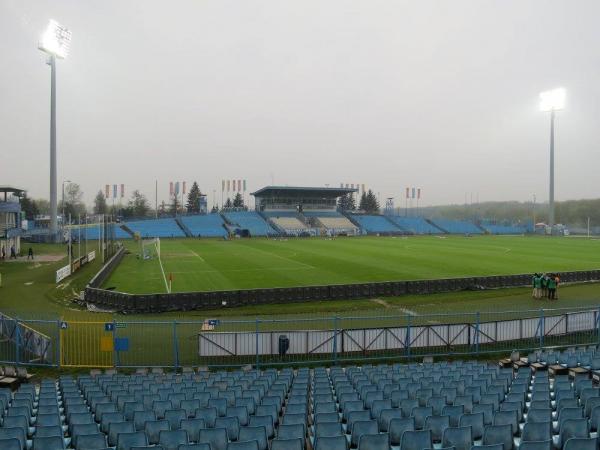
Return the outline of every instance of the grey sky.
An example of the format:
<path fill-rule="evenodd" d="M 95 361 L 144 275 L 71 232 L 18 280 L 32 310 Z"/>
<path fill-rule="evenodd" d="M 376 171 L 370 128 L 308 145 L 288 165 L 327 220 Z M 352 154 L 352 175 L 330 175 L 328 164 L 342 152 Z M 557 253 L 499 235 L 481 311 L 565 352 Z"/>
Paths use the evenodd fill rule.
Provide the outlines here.
<path fill-rule="evenodd" d="M 313 185 L 362 183 L 401 204 L 405 185 L 423 187 L 423 204 L 462 203 L 467 192 L 484 200 L 547 198 L 549 117 L 538 110 L 538 92 L 560 86 L 567 88 L 567 107 L 557 116 L 556 197 L 560 199 L 599 197 L 600 38 L 599 1 L 411 1 L 288 0 L 252 1 L 0 0 L 0 53 L 2 57 L 0 92 L 0 184 L 22 185 L 35 197 L 48 195 L 49 113 L 49 69 L 36 41 L 51 17 L 73 30 L 71 57 L 58 63 L 58 126 L 59 178 L 80 182 L 88 202 L 105 184 L 126 183 L 128 193 L 137 188 L 153 199 L 155 178 L 159 183 L 159 200 L 167 198 L 169 180 L 197 180 L 212 206 L 212 189 L 220 200 L 221 178 L 247 178 L 251 190 L 271 184 Z"/>

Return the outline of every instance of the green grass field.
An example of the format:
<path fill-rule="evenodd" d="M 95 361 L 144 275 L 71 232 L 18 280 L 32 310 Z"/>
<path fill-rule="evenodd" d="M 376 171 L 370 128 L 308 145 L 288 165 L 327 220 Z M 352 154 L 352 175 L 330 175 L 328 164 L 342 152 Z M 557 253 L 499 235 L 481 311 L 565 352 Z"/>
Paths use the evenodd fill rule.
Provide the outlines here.
<path fill-rule="evenodd" d="M 560 300 L 556 302 L 532 300 L 530 288 L 517 288 L 394 297 L 251 306 L 210 310 L 127 316 L 103 312 L 91 312 L 71 301 L 101 267 L 97 260 L 58 285 L 54 284 L 54 271 L 65 264 L 64 245 L 33 245 L 36 255 L 63 254 L 63 259 L 51 262 L 0 262 L 2 285 L 0 289 L 0 311 L 26 320 L 29 326 L 57 339 L 57 319 L 65 320 L 70 324 L 62 339 L 63 364 L 96 366 L 111 364 L 111 353 L 97 353 L 100 337 L 104 335 L 104 322 L 115 320 L 124 324 L 117 334 L 131 338 L 131 351 L 121 355 L 121 364 L 172 364 L 173 320 L 177 321 L 180 363 L 197 364 L 197 335 L 205 318 L 221 318 L 219 331 L 254 330 L 259 317 L 261 330 L 330 329 L 334 323 L 341 328 L 395 326 L 405 323 L 422 324 L 475 321 L 475 312 L 481 312 L 481 322 L 528 315 L 538 317 L 540 308 L 547 309 L 546 315 L 556 314 L 551 308 L 599 307 L 600 303 L 600 283 L 564 285 L 560 288 Z M 437 277 L 598 268 L 600 262 L 599 241 L 583 239 L 531 238 L 516 237 L 382 238 L 367 237 L 334 240 L 308 239 L 283 241 L 267 240 L 222 241 L 162 240 L 161 245 L 165 271 L 174 273 L 176 290 L 223 289 L 238 287 L 255 287 Z M 136 258 L 137 246 L 132 242 L 127 242 L 132 254 L 127 257 L 106 285 L 114 285 L 123 290 L 164 292 L 164 281 L 157 260 L 141 261 Z"/>
<path fill-rule="evenodd" d="M 172 292 L 203 291 L 352 283 L 473 276 L 595 269 L 600 267 L 600 240 L 571 238 L 559 239 L 539 237 L 507 236 L 490 236 L 472 237 L 450 236 L 446 237 L 373 237 L 327 239 L 301 239 L 279 240 L 257 239 L 232 241 L 181 239 L 162 239 L 161 244 L 161 258 L 164 275 L 158 259 L 144 260 L 139 259 L 139 246 L 131 241 L 127 243 L 130 252 L 104 285 L 120 291 L 134 293 L 153 293 L 166 292 L 166 277 L 173 276 Z"/>

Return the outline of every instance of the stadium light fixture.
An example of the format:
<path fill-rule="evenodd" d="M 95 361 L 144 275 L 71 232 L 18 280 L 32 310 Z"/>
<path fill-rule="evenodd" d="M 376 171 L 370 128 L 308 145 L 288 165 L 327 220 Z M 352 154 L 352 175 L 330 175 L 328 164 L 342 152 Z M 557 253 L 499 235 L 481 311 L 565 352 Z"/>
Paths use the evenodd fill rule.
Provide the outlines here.
<path fill-rule="evenodd" d="M 72 35 L 71 31 L 54 20 L 50 20 L 46 29 L 40 38 L 38 48 L 49 55 L 47 63 L 51 69 L 51 91 L 50 134 L 50 232 L 54 240 L 58 239 L 57 220 L 57 173 L 56 150 L 56 58 L 63 59 L 67 57 L 69 53 Z"/>
<path fill-rule="evenodd" d="M 564 109 L 566 97 L 566 92 L 564 88 L 558 88 L 551 90 L 540 93 L 540 110 L 544 112 L 556 111 Z"/>
<path fill-rule="evenodd" d="M 46 29 L 40 38 L 39 49 L 47 53 L 60 59 L 67 58 L 70 48 L 72 34 L 71 31 L 54 20 L 50 20 Z"/>
<path fill-rule="evenodd" d="M 548 223 L 550 227 L 554 227 L 555 217 L 554 194 L 554 136 L 555 112 L 564 109 L 566 97 L 566 92 L 564 88 L 558 88 L 540 93 L 540 110 L 544 112 L 551 112 L 550 141 L 550 164 L 549 187 L 549 200 Z"/>

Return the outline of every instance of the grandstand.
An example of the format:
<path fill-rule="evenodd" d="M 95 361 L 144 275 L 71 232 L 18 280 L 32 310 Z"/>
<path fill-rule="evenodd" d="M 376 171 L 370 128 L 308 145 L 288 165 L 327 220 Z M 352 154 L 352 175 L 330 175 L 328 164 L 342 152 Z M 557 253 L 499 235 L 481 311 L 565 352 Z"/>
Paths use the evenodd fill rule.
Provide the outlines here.
<path fill-rule="evenodd" d="M 473 223 L 469 221 L 465 220 L 437 219 L 433 219 L 431 222 L 436 226 L 445 232 L 449 234 L 483 234 L 484 230 Z"/>
<path fill-rule="evenodd" d="M 7 259 L 10 255 L 10 249 L 14 246 L 16 253 L 20 253 L 20 239 L 22 234 L 21 227 L 21 209 L 18 197 L 26 191 L 10 186 L 0 186 L 0 215 L 0 252 L 3 248 Z"/>
<path fill-rule="evenodd" d="M 223 216 L 233 229 L 234 233 L 241 234 L 243 230 L 246 230 L 248 236 L 273 236 L 279 234 L 276 229 L 271 226 L 261 215 L 254 211 L 228 211 L 222 213 Z"/>
<path fill-rule="evenodd" d="M 318 235 L 321 229 L 328 234 L 345 234 L 354 233 L 356 228 L 352 223 L 336 211 L 338 198 L 343 195 L 356 192 L 356 189 L 309 187 L 299 187 L 267 186 L 253 193 L 257 211 L 277 230 L 286 235 Z"/>
<path fill-rule="evenodd" d="M 350 214 L 349 217 L 360 226 L 366 234 L 383 234 L 387 235 L 400 234 L 404 233 L 402 229 L 396 225 L 385 216 L 377 215 L 355 214 Z"/>
<path fill-rule="evenodd" d="M 405 231 L 411 234 L 420 235 L 441 234 L 442 231 L 423 218 L 421 217 L 388 216 L 387 216 L 391 221 Z"/>
<path fill-rule="evenodd" d="M 186 237 L 185 233 L 173 218 L 166 218 L 162 219 L 142 220 L 134 221 L 130 221 L 125 224 L 132 232 L 137 233 L 143 238 L 154 237 Z"/>
<path fill-rule="evenodd" d="M 227 236 L 227 232 L 224 221 L 220 214 L 212 213 L 214 214 L 198 215 L 182 216 L 179 218 L 185 227 L 188 229 L 192 236 L 197 237 L 223 237 Z"/>

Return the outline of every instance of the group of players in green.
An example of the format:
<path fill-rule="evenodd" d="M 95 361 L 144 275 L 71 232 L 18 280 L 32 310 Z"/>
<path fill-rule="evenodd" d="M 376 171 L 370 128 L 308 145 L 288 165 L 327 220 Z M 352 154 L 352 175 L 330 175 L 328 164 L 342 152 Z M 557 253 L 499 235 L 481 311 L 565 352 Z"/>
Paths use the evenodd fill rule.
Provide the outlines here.
<path fill-rule="evenodd" d="M 533 290 L 532 297 L 535 299 L 539 299 L 546 298 L 550 300 L 558 300 L 558 294 L 557 292 L 560 279 L 558 274 L 541 274 L 535 273 L 532 279 Z"/>

